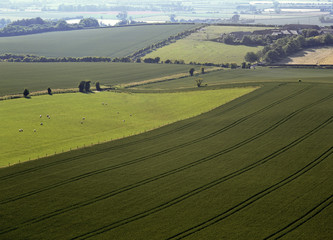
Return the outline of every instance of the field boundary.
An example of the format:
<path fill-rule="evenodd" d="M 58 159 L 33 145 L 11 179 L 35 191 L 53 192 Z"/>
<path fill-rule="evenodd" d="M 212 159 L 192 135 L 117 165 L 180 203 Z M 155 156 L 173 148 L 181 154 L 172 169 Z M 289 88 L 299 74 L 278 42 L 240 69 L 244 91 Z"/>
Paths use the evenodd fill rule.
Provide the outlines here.
<path fill-rule="evenodd" d="M 193 75 L 195 76 L 190 76 L 189 73 L 178 73 L 180 74 L 176 74 L 167 76 L 164 77 L 151 79 L 143 81 L 135 82 L 124 84 L 117 85 L 114 87 L 123 88 L 133 88 L 139 86 L 151 84 L 156 83 L 165 82 L 180 79 L 190 77 L 195 77 L 203 75 L 205 75 L 203 74 L 198 73 Z M 218 67 L 211 67 L 213 68 L 205 69 L 205 74 L 208 73 L 213 72 L 224 70 L 222 68 Z"/>

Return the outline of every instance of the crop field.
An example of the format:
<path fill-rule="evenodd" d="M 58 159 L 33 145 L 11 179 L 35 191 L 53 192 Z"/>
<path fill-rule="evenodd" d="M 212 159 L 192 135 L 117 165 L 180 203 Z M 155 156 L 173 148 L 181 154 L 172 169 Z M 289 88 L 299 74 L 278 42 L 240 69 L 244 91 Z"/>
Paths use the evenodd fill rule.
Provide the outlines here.
<path fill-rule="evenodd" d="M 188 73 L 190 66 L 182 65 L 152 64 L 110 63 L 10 63 L 2 62 L 0 65 L 0 96 L 12 94 L 21 94 L 26 87 L 31 91 L 36 91 L 45 90 L 49 87 L 52 89 L 76 88 L 82 80 L 91 80 L 93 85 L 98 81 L 103 85 L 116 85 L 116 84 L 142 81 L 171 75 L 179 73 Z"/>
<path fill-rule="evenodd" d="M 320 64 L 324 65 L 328 64 L 332 65 L 333 63 L 333 48 L 331 47 L 318 47 L 320 48 L 316 48 L 306 49 L 290 56 L 284 60 L 280 61 L 280 63 L 285 64 Z"/>
<path fill-rule="evenodd" d="M 330 239 L 333 234 L 333 164 L 333 84 L 326 79 L 324 70 L 323 76 L 313 70 L 312 76 L 318 76 L 299 83 L 294 81 L 298 71 L 288 70 L 272 79 L 263 80 L 266 71 L 258 72 L 258 84 L 250 79 L 249 85 L 262 85 L 258 89 L 206 113 L 134 136 L 0 169 L 0 239 L 221 239 L 310 239 Z M 235 77 L 233 87 L 246 85 L 246 81 L 240 84 Z"/>
<path fill-rule="evenodd" d="M 263 29 L 268 29 L 261 27 L 245 27 L 223 26 L 208 26 L 201 31 L 192 34 L 186 38 L 179 40 L 172 44 L 166 46 L 146 55 L 145 58 L 152 57 L 150 58 L 160 57 L 163 62 L 168 59 L 173 60 L 184 60 L 186 64 L 191 62 L 204 63 L 214 63 L 218 64 L 227 63 L 236 63 L 240 64 L 244 61 L 244 57 L 247 52 L 256 52 L 263 48 L 261 46 L 254 47 L 239 45 L 226 45 L 228 44 L 214 42 L 210 40 L 220 37 L 224 33 L 228 33 L 236 31 L 251 31 Z"/>
<path fill-rule="evenodd" d="M 72 57 L 94 56 L 123 57 L 152 44 L 160 41 L 185 30 L 193 28 L 195 25 L 158 25 L 138 26 L 111 28 L 83 30 L 46 33 L 11 37 L 4 37 L 0 38 L 1 53 L 28 54 L 33 54 L 41 56 L 54 57 L 74 56 Z"/>

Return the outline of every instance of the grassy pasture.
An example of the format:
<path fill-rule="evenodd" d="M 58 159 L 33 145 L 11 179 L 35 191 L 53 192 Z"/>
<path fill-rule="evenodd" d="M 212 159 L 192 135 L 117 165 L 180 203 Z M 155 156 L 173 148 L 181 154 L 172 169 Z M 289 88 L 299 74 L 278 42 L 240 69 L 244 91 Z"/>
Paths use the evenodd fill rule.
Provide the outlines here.
<path fill-rule="evenodd" d="M 46 33 L 11 37 L 6 37 L 0 38 L 1 53 L 30 54 L 52 57 L 76 56 L 74 57 L 93 56 L 124 57 L 135 51 L 165 39 L 171 36 L 188 29 L 193 28 L 193 25 L 187 25 L 156 25 L 138 26 L 111 28 L 83 30 Z"/>
<path fill-rule="evenodd" d="M 168 59 L 173 60 L 183 60 L 187 63 L 191 62 L 204 63 L 209 62 L 218 64 L 235 62 L 239 64 L 244 61 L 244 57 L 246 53 L 251 51 L 255 52 L 259 51 L 262 47 L 251 47 L 239 45 L 240 46 L 232 45 L 227 45 L 223 43 L 219 43 L 210 41 L 208 40 L 214 39 L 220 36 L 224 33 L 229 33 L 235 31 L 251 31 L 263 29 L 267 29 L 262 27 L 246 27 L 224 26 L 208 26 L 201 31 L 192 34 L 186 38 L 179 40 L 174 43 L 159 49 L 145 56 L 154 58 L 159 57 L 164 61 Z"/>
<path fill-rule="evenodd" d="M 281 236 L 285 239 L 330 239 L 333 233 L 332 185 L 333 135 L 332 120 L 333 86 L 328 83 L 273 83 L 266 83 L 260 89 L 207 113 L 139 135 L 47 158 L 16 165 L 9 168 L 0 169 L 0 227 L 0 238 L 5 239 L 175 239 L 250 239 L 274 239 Z"/>
<path fill-rule="evenodd" d="M 94 144 L 101 142 L 108 141 L 143 132 L 208 111 L 251 91 L 256 88 L 241 88 L 237 89 L 228 89 L 213 91 L 203 91 L 180 93 L 150 94 L 132 94 L 108 92 L 103 92 L 91 94 L 62 94 L 39 96 L 26 99 L 9 100 L 0 102 L 0 138 L 7 141 L 0 141 L 0 166 L 21 162 L 52 154 Z M 51 115 L 49 120 L 46 115 Z M 23 128 L 23 132 L 18 131 Z"/>
<path fill-rule="evenodd" d="M 21 94 L 26 87 L 31 91 L 36 91 L 45 90 L 49 87 L 53 89 L 76 88 L 81 80 L 90 80 L 93 84 L 98 81 L 102 84 L 109 85 L 123 84 L 133 82 L 137 82 L 171 75 L 179 73 L 188 73 L 189 66 L 181 65 L 151 64 L 112 63 L 10 63 L 2 62 L 0 65 L 0 96 L 12 94 Z"/>

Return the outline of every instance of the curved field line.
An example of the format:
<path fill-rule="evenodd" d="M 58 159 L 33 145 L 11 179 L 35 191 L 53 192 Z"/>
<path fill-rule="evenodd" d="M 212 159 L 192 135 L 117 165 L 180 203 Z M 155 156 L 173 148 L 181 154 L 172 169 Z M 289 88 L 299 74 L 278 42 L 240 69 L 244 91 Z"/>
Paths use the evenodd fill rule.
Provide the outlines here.
<path fill-rule="evenodd" d="M 293 142 L 260 160 L 248 166 L 202 186 L 178 197 L 171 200 L 158 206 L 135 215 L 115 222 L 73 238 L 71 239 L 85 239 L 96 236 L 103 233 L 145 217 L 165 209 L 185 200 L 197 194 L 213 187 L 219 184 L 237 176 L 267 162 L 301 142 L 324 127 L 328 125 L 328 120 L 324 123 L 317 127 Z M 332 147 L 317 158 L 301 169 L 279 182 L 254 195 L 220 214 L 204 222 L 166 239 L 181 239 L 210 226 L 228 217 L 244 208 L 281 187 L 294 180 L 317 165 L 328 157 L 333 153 L 333 147 Z M 329 122 L 332 123 L 333 116 Z"/>
<path fill-rule="evenodd" d="M 104 149 L 87 153 L 81 154 L 76 156 L 63 159 L 42 165 L 17 172 L 0 177 L 0 180 L 5 180 L 9 179 L 29 173 L 39 170 L 51 167 L 81 159 L 82 158 L 91 156 L 104 153 L 113 150 L 120 149 L 126 147 L 132 146 L 136 144 L 145 142 L 157 139 L 180 131 L 188 128 L 196 124 L 202 120 L 197 120 L 192 122 L 171 130 L 157 135 L 134 141 L 122 144 L 116 146 L 108 147 Z M 278 85 L 266 91 L 256 95 L 248 99 L 246 99 L 239 103 L 231 107 L 216 114 L 218 116 L 225 113 L 238 108 L 256 99 L 273 91 L 281 86 Z"/>
<path fill-rule="evenodd" d="M 307 222 L 320 213 L 326 208 L 332 204 L 333 202 L 333 194 L 315 206 L 303 215 L 295 220 L 276 232 L 264 238 L 264 240 L 271 239 L 271 238 L 278 239 L 279 239 L 298 228 L 300 226 Z"/>
<path fill-rule="evenodd" d="M 299 170 L 280 181 L 261 191 L 253 195 L 247 199 L 230 208 L 222 213 L 213 217 L 208 220 L 186 230 L 171 237 L 167 238 L 167 240 L 174 239 L 182 239 L 193 234 L 198 232 L 210 226 L 219 222 L 243 209 L 262 198 L 269 194 L 286 185 L 298 178 L 313 168 L 332 155 L 333 151 L 333 147 L 331 147 L 314 160 Z"/>
<path fill-rule="evenodd" d="M 124 167 L 144 161 L 154 157 L 160 156 L 171 152 L 191 145 L 210 138 L 230 129 L 231 128 L 238 125 L 248 119 L 273 107 L 291 98 L 293 94 L 289 96 L 275 102 L 259 110 L 240 119 L 225 127 L 207 135 L 182 144 L 154 153 L 132 160 L 126 162 L 85 173 L 44 187 L 39 189 L 28 192 L 6 199 L 1 200 L 0 204 L 4 204 L 18 200 L 24 198 L 61 186 L 92 176 L 106 172 Z M 284 122 L 295 115 L 295 111 L 286 119 L 281 122 L 280 121 L 275 124 L 261 133 L 254 136 L 244 141 L 210 156 L 196 161 L 179 168 L 171 171 L 172 173 L 181 171 L 190 167 L 192 167 L 212 159 L 218 156 L 226 153 L 236 149 L 271 131 Z M 307 108 L 327 100 L 333 96 L 333 94 L 322 99 L 305 107 L 300 109 L 301 112 Z M 170 175 L 170 173 L 166 174 L 160 174 L 166 176 Z M 298 112 L 296 110 L 296 115 Z M 298 93 L 302 91 L 296 92 Z"/>
<path fill-rule="evenodd" d="M 323 101 L 332 97 L 332 95 L 329 96 L 309 105 L 302 108 L 289 115 L 267 129 L 248 139 L 229 148 L 195 162 L 181 167 L 155 176 L 107 193 L 101 195 L 89 200 L 77 203 L 61 209 L 58 209 L 54 211 L 26 221 L 19 225 L 5 229 L 0 232 L 2 234 L 15 230 L 24 225 L 36 223 L 62 214 L 106 199 L 132 189 L 157 180 L 159 179 L 181 171 L 199 164 L 203 161 L 208 161 L 227 152 L 229 152 L 271 131 L 297 114 Z M 318 127 L 293 142 L 272 154 L 254 163 L 218 179 L 210 183 L 204 185 L 170 201 L 154 208 L 155 212 L 175 204 L 201 192 L 250 170 L 270 160 L 304 140 L 306 138 L 310 136 L 323 127 L 332 122 L 332 118 L 331 121 L 322 123 L 324 124 Z M 152 211 L 149 210 L 143 213 L 150 212 Z M 144 216 L 140 216 L 141 219 Z"/>

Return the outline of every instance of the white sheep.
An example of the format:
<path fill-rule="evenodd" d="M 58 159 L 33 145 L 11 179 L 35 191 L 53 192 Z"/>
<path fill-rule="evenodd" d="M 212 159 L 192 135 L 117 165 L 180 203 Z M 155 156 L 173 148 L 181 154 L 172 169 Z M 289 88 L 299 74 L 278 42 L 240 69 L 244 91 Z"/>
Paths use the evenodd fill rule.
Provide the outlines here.
<path fill-rule="evenodd" d="M 36 129 L 32 130 L 35 132 L 36 132 Z"/>
<path fill-rule="evenodd" d="M 42 115 L 40 115 L 40 118 L 42 118 Z"/>
<path fill-rule="evenodd" d="M 23 132 L 23 129 L 19 129 L 19 132 Z"/>

